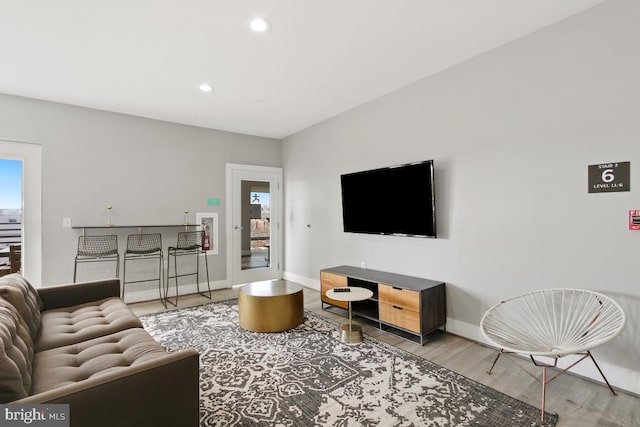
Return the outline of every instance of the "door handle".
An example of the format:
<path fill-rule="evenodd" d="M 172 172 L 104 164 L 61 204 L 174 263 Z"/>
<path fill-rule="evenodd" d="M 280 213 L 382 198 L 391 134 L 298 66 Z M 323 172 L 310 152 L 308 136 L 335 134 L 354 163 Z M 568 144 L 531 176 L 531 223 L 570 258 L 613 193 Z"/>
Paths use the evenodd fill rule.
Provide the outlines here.
<path fill-rule="evenodd" d="M 236 226 L 238 225 L 234 226 L 234 229 L 237 230 L 241 230 L 244 228 L 241 226 Z"/>

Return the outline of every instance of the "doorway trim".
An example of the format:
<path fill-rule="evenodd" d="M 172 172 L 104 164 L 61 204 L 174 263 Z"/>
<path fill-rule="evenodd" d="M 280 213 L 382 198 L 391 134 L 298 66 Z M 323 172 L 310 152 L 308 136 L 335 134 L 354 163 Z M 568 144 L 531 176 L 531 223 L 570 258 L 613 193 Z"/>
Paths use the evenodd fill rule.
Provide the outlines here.
<path fill-rule="evenodd" d="M 42 146 L 38 144 L 8 140 L 0 138 L 0 157 L 22 161 L 22 224 L 23 258 L 22 262 L 23 276 L 37 287 L 42 286 Z"/>
<path fill-rule="evenodd" d="M 226 233 L 226 272 L 228 286 L 233 286 L 235 282 L 233 264 L 234 249 L 233 244 L 234 223 L 233 212 L 234 199 L 233 182 L 233 175 L 235 171 L 261 172 L 264 173 L 274 173 L 278 175 L 277 186 L 272 191 L 277 194 L 276 201 L 277 205 L 278 217 L 272 219 L 272 232 L 271 236 L 272 240 L 277 240 L 277 250 L 275 254 L 278 257 L 273 257 L 274 253 L 270 255 L 277 260 L 277 276 L 273 279 L 280 279 L 282 275 L 283 245 L 284 241 L 282 224 L 283 216 L 283 192 L 282 185 L 283 169 L 279 167 L 272 167 L 242 164 L 226 163 L 226 225 L 225 229 Z"/>

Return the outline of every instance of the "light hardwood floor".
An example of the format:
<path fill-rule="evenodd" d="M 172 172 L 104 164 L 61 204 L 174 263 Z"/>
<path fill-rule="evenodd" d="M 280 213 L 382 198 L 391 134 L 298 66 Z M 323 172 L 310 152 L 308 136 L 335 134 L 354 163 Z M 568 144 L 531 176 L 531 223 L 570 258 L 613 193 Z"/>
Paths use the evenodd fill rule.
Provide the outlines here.
<path fill-rule="evenodd" d="M 502 357 L 496 366 L 492 375 L 486 373 L 496 354 L 496 350 L 455 335 L 447 333 L 437 333 L 424 347 L 373 327 L 363 325 L 363 334 L 375 337 L 379 340 L 403 349 L 532 405 L 540 408 L 541 387 L 539 382 L 527 372 L 534 373 L 539 379 L 540 369 L 534 369 L 529 361 L 510 357 Z M 606 386 L 572 375 L 562 375 L 547 386 L 547 411 L 559 414 L 558 427 L 587 427 L 591 426 L 606 427 L 621 426 L 625 427 L 640 426 L 640 397 L 619 391 L 616 396 L 611 395 Z M 319 292 L 304 287 L 305 309 L 344 323 L 345 317 L 322 309 Z M 166 310 L 159 301 L 130 304 L 137 316 Z M 179 298 L 179 307 L 204 304 L 211 301 L 199 295 L 186 295 Z M 220 301 L 237 297 L 237 291 L 233 289 L 225 289 L 212 292 L 212 301 Z"/>

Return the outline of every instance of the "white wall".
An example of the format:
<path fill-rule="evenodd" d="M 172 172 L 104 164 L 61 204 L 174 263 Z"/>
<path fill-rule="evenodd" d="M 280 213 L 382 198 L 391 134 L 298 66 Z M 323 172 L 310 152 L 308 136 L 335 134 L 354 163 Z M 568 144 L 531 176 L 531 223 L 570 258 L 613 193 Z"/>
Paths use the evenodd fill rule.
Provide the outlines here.
<path fill-rule="evenodd" d="M 317 287 L 320 269 L 343 264 L 358 265 L 364 261 L 369 268 L 446 281 L 448 330 L 478 340 L 481 314 L 502 298 L 530 290 L 554 287 L 577 287 L 601 291 L 613 297 L 625 308 L 629 321 L 624 333 L 611 344 L 596 351 L 614 385 L 640 393 L 640 343 L 635 339 L 640 312 L 638 264 L 640 232 L 627 231 L 627 210 L 640 208 L 640 59 L 636 42 L 640 39 L 640 3 L 630 0 L 610 2 L 457 66 L 291 136 L 284 141 L 286 246 L 285 267 L 288 276 Z M 342 233 L 339 175 L 343 173 L 434 158 L 436 169 L 438 240 Z M 631 193 L 587 194 L 587 165 L 615 161 L 631 161 Z M 378 202 L 385 204 L 384 193 Z"/>
<path fill-rule="evenodd" d="M 225 163 L 240 163 L 279 167 L 281 163 L 281 141 L 182 125 L 54 103 L 0 94 L 0 139 L 28 142 L 42 146 L 42 285 L 72 281 L 77 239 L 81 231 L 62 227 L 63 217 L 71 217 L 73 225 L 100 225 L 106 223 L 106 204 L 113 205 L 112 223 L 117 224 L 183 224 L 184 210 L 188 210 L 190 222 L 195 222 L 196 212 L 219 212 L 219 247 L 226 248 Z M 226 276 L 226 252 L 222 250 L 208 259 L 212 280 L 225 282 Z M 164 246 L 175 243 L 178 230 L 145 229 L 145 232 L 162 232 Z M 121 253 L 126 245 L 126 235 L 138 231 L 134 229 L 117 230 Z M 219 198 L 222 203 L 216 206 L 208 206 L 207 198 Z M 147 287 L 155 289 L 153 282 Z M 91 279 L 88 275 L 79 279 Z"/>

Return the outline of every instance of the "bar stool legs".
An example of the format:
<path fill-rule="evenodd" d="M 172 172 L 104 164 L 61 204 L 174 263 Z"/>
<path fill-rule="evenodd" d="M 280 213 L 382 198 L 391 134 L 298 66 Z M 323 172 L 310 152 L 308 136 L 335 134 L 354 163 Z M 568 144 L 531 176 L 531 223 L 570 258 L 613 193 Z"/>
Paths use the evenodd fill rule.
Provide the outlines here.
<path fill-rule="evenodd" d="M 164 305 L 170 304 L 177 307 L 179 293 L 178 290 L 178 277 L 177 264 L 177 250 L 173 247 L 168 247 L 168 259 L 166 280 L 165 293 L 164 297 L 165 301 Z M 168 292 L 170 284 L 170 279 L 173 277 L 175 280 L 175 302 L 173 302 L 169 299 Z M 174 269 L 175 273 L 172 277 L 170 274 L 170 265 L 172 255 L 174 260 Z"/>
<path fill-rule="evenodd" d="M 127 244 L 127 248 L 125 252 L 123 266 L 122 299 L 125 299 L 126 284 L 155 281 L 158 281 L 159 298 L 165 308 L 167 307 L 166 300 L 166 287 L 164 286 L 165 280 L 163 273 L 163 255 L 161 233 L 147 234 L 138 234 L 128 235 Z M 126 276 L 126 271 L 127 261 L 144 260 L 150 259 L 158 259 L 158 278 L 135 280 L 127 281 Z"/>
<path fill-rule="evenodd" d="M 202 244 L 203 231 L 191 231 L 187 232 L 182 232 L 178 233 L 178 238 L 176 246 L 168 248 L 167 282 L 165 289 L 165 301 L 173 306 L 177 306 L 179 293 L 178 286 L 178 278 L 188 276 L 195 275 L 196 279 L 197 293 L 211 300 L 211 293 L 208 266 L 208 260 L 206 254 L 202 249 Z M 178 256 L 195 255 L 196 259 L 196 272 L 178 274 Z M 201 292 L 199 279 L 200 261 L 200 254 L 204 254 L 208 294 Z M 170 299 L 168 295 L 168 291 L 170 286 L 170 279 L 175 279 L 175 302 Z M 174 261 L 173 275 L 170 274 L 171 267 L 170 266 L 172 256 Z"/>

